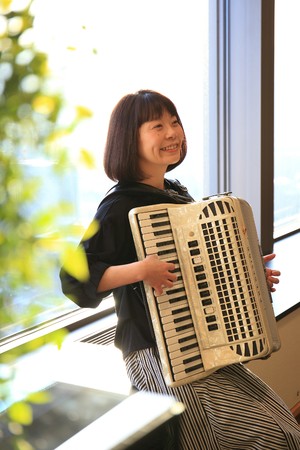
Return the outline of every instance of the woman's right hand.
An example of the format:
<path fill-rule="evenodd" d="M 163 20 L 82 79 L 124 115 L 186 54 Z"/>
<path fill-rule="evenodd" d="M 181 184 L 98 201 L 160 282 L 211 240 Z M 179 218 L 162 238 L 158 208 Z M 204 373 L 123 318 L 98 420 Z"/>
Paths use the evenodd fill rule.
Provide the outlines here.
<path fill-rule="evenodd" d="M 162 295 L 164 287 L 172 287 L 174 283 L 177 279 L 177 275 L 171 272 L 175 270 L 175 264 L 170 262 L 162 261 L 155 255 L 147 256 L 142 262 L 145 274 L 143 278 L 143 281 L 152 287 L 155 291 L 156 296 Z"/>

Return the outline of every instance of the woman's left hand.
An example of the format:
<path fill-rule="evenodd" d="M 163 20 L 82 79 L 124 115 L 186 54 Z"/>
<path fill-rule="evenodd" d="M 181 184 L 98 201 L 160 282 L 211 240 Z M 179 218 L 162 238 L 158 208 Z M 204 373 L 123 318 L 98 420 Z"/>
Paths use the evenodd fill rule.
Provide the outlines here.
<path fill-rule="evenodd" d="M 267 281 L 269 288 L 270 292 L 274 292 L 276 291 L 276 287 L 275 289 L 274 284 L 278 284 L 280 280 L 278 278 L 281 274 L 281 272 L 277 270 L 276 270 L 266 267 L 266 275 Z M 276 255 L 274 254 L 275 253 L 264 256 L 263 259 L 265 264 L 270 261 L 274 259 Z"/>

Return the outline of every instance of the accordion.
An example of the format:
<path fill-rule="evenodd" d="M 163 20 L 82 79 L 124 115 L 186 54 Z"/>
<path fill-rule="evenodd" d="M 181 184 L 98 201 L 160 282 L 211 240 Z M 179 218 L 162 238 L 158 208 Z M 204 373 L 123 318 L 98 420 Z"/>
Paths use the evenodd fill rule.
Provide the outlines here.
<path fill-rule="evenodd" d="M 162 364 L 165 381 L 169 386 L 174 387 L 200 379 L 227 365 L 259 358 L 264 358 L 280 348 L 280 342 L 270 294 L 267 283 L 263 259 L 251 207 L 246 201 L 228 194 L 222 194 L 203 199 L 203 201 L 185 204 L 160 204 L 134 208 L 129 213 L 129 219 L 138 259 L 143 259 L 149 255 L 157 255 L 159 259 L 174 263 L 177 279 L 172 288 L 165 288 L 162 295 L 157 296 L 152 288 L 144 282 L 148 306 Z"/>

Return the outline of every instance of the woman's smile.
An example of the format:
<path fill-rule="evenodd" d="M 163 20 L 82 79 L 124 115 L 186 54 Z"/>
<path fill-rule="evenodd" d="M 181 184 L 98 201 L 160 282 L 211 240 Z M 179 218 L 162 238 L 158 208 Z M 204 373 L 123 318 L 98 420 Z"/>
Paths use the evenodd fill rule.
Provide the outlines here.
<path fill-rule="evenodd" d="M 179 146 L 178 144 L 171 144 L 173 145 L 169 145 L 165 147 L 163 147 L 162 146 L 161 151 L 174 152 L 174 151 L 176 152 L 178 150 Z"/>

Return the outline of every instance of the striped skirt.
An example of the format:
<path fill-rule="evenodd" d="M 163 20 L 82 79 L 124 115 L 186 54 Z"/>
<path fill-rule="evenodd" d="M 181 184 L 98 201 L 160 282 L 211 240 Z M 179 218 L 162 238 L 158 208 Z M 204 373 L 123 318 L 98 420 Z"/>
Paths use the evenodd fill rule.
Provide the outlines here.
<path fill-rule="evenodd" d="M 261 380 L 240 363 L 226 367 L 201 380 L 175 388 L 166 386 L 162 373 L 160 360 L 156 349 L 145 349 L 131 354 L 125 359 L 126 369 L 131 382 L 138 390 L 154 392 L 172 396 L 185 405 L 186 409 L 180 417 L 180 424 L 177 445 L 166 447 L 171 449 L 188 450 L 300 450 L 300 427 L 282 400 Z"/>

